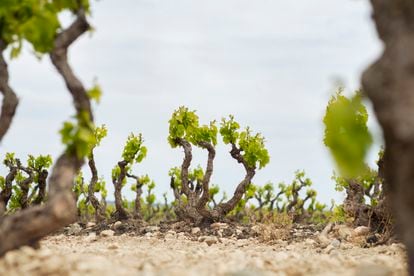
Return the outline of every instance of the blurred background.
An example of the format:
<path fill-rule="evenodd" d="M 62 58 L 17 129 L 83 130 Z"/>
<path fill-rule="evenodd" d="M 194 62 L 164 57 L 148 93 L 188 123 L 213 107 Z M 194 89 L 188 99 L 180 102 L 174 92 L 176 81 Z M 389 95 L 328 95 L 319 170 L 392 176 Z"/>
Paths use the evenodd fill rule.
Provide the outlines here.
<path fill-rule="evenodd" d="M 269 181 L 275 183 L 292 181 L 296 169 L 304 170 L 313 181 L 320 201 L 328 204 L 332 198 L 339 201 L 344 196 L 335 191 L 331 177 L 335 168 L 330 155 L 323 144 L 323 127 L 322 120 L 328 100 L 340 84 L 350 93 L 359 88 L 359 77 L 364 68 L 379 55 L 382 47 L 377 38 L 371 21 L 368 1 L 326 0 L 271 1 L 267 0 L 215 0 L 205 1 L 183 0 L 168 1 L 154 0 L 129 0 L 115 1 L 103 0 L 94 3 L 91 21 L 95 29 L 89 36 L 82 37 L 70 51 L 70 60 L 76 73 L 88 89 L 96 82 L 100 84 L 104 93 L 101 103 L 95 107 L 97 124 L 107 124 L 108 135 L 96 151 L 96 158 L 99 174 L 107 178 L 108 199 L 113 199 L 113 188 L 110 178 L 112 167 L 120 160 L 122 148 L 129 133 L 142 133 L 148 148 L 148 156 L 142 163 L 134 167 L 134 174 L 147 174 L 158 184 L 154 192 L 159 196 L 167 190 L 170 196 L 168 170 L 181 164 L 183 153 L 181 149 L 171 149 L 167 141 L 169 119 L 174 109 L 184 105 L 196 110 L 203 124 L 233 113 L 242 126 L 250 126 L 256 132 L 261 132 L 266 138 L 271 160 L 270 164 L 255 175 L 254 184 L 262 185 Z M 21 57 L 10 61 L 11 84 L 20 98 L 20 105 L 14 122 L 2 145 L 2 157 L 10 150 L 24 161 L 28 154 L 50 154 L 56 158 L 63 149 L 58 132 L 64 121 L 74 114 L 71 99 L 60 76 L 55 72 L 47 56 L 38 59 L 31 54 L 30 48 L 26 47 Z M 212 183 L 217 184 L 230 195 L 244 176 L 244 170 L 228 155 L 229 148 L 219 143 Z M 370 155 L 370 162 L 374 165 L 381 140 L 381 135 L 374 119 L 371 115 L 369 124 L 375 134 L 376 144 Z M 199 163 L 204 167 L 207 154 L 200 150 L 194 150 L 194 165 Z M 123 193 L 130 199 L 134 196 L 127 186 Z M 71 19 L 68 15 L 64 21 L 70 23 Z M 85 176 L 90 175 L 85 167 Z"/>

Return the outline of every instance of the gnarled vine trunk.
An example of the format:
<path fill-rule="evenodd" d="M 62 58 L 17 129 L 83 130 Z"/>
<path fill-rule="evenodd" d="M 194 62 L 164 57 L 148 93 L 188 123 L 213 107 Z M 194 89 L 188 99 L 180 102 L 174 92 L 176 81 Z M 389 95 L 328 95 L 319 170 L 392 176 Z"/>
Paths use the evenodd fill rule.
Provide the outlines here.
<path fill-rule="evenodd" d="M 7 207 L 9 201 L 12 195 L 12 188 L 13 182 L 17 175 L 18 171 L 18 167 L 10 164 L 8 165 L 9 169 L 9 173 L 7 175 L 5 179 L 5 185 L 4 189 L 0 192 L 0 201 L 2 205 L 3 208 L 0 209 L 0 216 L 3 215 L 3 214 Z"/>
<path fill-rule="evenodd" d="M 90 182 L 88 186 L 88 198 L 92 205 L 95 210 L 95 218 L 97 222 L 101 222 L 101 221 L 105 220 L 105 210 L 95 195 L 95 188 L 98 181 L 98 173 L 95 162 L 94 155 L 93 151 L 92 151 L 89 157 L 89 159 L 88 164 L 91 171 L 92 176 Z"/>
<path fill-rule="evenodd" d="M 6 48 L 6 44 L 0 39 L 0 91 L 3 95 L 3 99 L 1 108 L 0 119 L 0 143 L 9 129 L 16 111 L 18 103 L 18 99 L 15 93 L 9 84 L 9 78 L 8 67 L 6 61 L 4 57 L 4 52 Z"/>
<path fill-rule="evenodd" d="M 46 169 L 42 169 L 39 173 L 38 171 L 38 192 L 36 198 L 33 200 L 32 204 L 37 205 L 39 205 L 45 200 L 46 196 L 46 183 L 48 175 L 48 171 Z"/>
<path fill-rule="evenodd" d="M 41 206 L 35 206 L 4 218 L 1 222 L 0 227 L 0 256 L 4 254 L 8 251 L 24 245 L 31 245 L 36 244 L 38 240 L 47 235 L 76 220 L 76 203 L 72 191 L 74 179 L 84 162 L 84 160 L 77 157 L 75 153 L 64 152 L 58 159 L 53 168 L 49 182 L 48 202 Z M 80 81 L 73 72 L 68 62 L 67 55 L 68 48 L 72 43 L 89 29 L 89 25 L 86 19 L 84 11 L 82 10 L 78 12 L 76 19 L 69 27 L 58 34 L 55 40 L 55 46 L 50 55 L 54 65 L 62 76 L 72 96 L 78 116 L 83 112 L 87 112 L 91 120 L 93 120 L 92 112 L 90 102 L 85 89 Z"/>
<path fill-rule="evenodd" d="M 130 218 L 130 214 L 129 213 L 123 206 L 122 192 L 123 184 L 127 174 L 127 167 L 128 163 L 124 160 L 119 162 L 118 161 L 118 165 L 120 170 L 118 177 L 112 180 L 114 185 L 115 190 L 114 192 L 115 202 L 115 206 L 116 210 L 114 214 L 113 215 L 114 218 L 120 220 L 125 220 Z"/>
<path fill-rule="evenodd" d="M 141 220 L 142 218 L 142 213 L 141 215 L 142 209 L 141 202 L 141 198 L 143 191 L 143 183 L 141 183 L 139 177 L 128 173 L 127 172 L 126 176 L 135 180 L 136 182 L 136 191 L 135 189 L 136 194 L 135 198 L 134 211 L 133 215 L 135 219 L 137 219 Z"/>
<path fill-rule="evenodd" d="M 398 231 L 408 250 L 410 275 L 414 275 L 414 151 L 414 25 L 414 0 L 371 0 L 373 11 L 373 16 L 380 39 L 384 42 L 384 51 L 381 57 L 365 71 L 362 77 L 363 89 L 372 101 L 378 119 L 383 129 L 385 141 L 385 151 L 384 160 L 385 166 L 386 192 L 394 212 Z"/>
<path fill-rule="evenodd" d="M 207 204 L 210 199 L 210 193 L 209 189 L 210 181 L 213 171 L 213 164 L 216 152 L 212 144 L 205 142 L 200 142 L 198 145 L 208 151 L 208 156 L 206 168 L 204 176 L 200 184 L 195 185 L 189 181 L 189 170 L 192 159 L 192 148 L 190 143 L 186 140 L 182 138 L 177 138 L 177 142 L 184 150 L 185 154 L 181 168 L 181 187 L 174 187 L 174 177 L 171 178 L 171 186 L 174 192 L 175 198 L 178 204 L 175 208 L 175 213 L 180 219 L 192 221 L 197 224 L 222 220 L 229 212 L 233 210 L 240 201 L 245 193 L 247 188 L 255 174 L 256 168 L 248 165 L 241 154 L 241 150 L 233 143 L 230 153 L 233 158 L 245 168 L 246 174 L 244 178 L 238 185 L 233 195 L 228 201 L 219 203 L 211 209 L 207 208 Z M 186 196 L 187 201 L 183 202 L 181 198 L 182 193 Z"/>

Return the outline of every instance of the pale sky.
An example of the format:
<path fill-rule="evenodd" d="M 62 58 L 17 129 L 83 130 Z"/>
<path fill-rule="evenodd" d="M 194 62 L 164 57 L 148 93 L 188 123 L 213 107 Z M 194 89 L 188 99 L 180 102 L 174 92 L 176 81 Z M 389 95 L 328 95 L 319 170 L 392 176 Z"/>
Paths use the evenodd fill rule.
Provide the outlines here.
<path fill-rule="evenodd" d="M 147 174 L 155 180 L 157 196 L 169 190 L 168 169 L 181 164 L 183 154 L 181 149 L 171 149 L 167 141 L 169 117 L 181 104 L 197 110 L 202 124 L 233 113 L 242 126 L 248 126 L 265 135 L 272 162 L 264 169 L 256 173 L 253 183 L 261 185 L 267 182 L 290 182 L 296 169 L 304 169 L 313 181 L 320 201 L 329 203 L 331 198 L 339 200 L 344 196 L 335 191 L 331 180 L 334 164 L 322 141 L 323 133 L 322 117 L 337 79 L 341 80 L 349 91 L 359 88 L 359 77 L 364 68 L 380 54 L 381 47 L 370 19 L 369 1 L 357 0 L 301 0 L 295 1 L 261 0 L 252 1 L 242 0 L 138 0 L 102 0 L 93 3 L 93 14 L 90 20 L 96 30 L 93 34 L 82 37 L 70 51 L 70 59 L 76 73 L 87 87 L 92 87 L 95 78 L 102 87 L 104 94 L 100 105 L 95 106 L 96 122 L 107 125 L 109 133 L 95 153 L 99 174 L 106 176 L 109 197 L 113 198 L 113 189 L 110 177 L 111 169 L 119 160 L 124 143 L 130 132 L 142 133 L 149 151 L 147 159 L 133 168 L 135 174 Z M 51 154 L 56 158 L 63 149 L 58 132 L 63 122 L 75 113 L 69 95 L 60 76 L 56 73 L 47 56 L 39 62 L 27 47 L 19 59 L 10 61 L 11 84 L 21 100 L 13 125 L 3 142 L 0 154 L 13 150 L 23 160 L 27 154 Z M 235 187 L 244 177 L 243 170 L 229 155 L 229 149 L 220 142 L 212 182 L 220 186 L 231 195 Z M 204 168 L 207 153 L 195 149 L 194 166 L 200 162 Z M 130 199 L 133 195 L 128 185 L 123 192 Z M 377 129 L 372 115 L 369 124 Z M 380 134 L 376 130 L 376 138 L 380 141 Z"/>

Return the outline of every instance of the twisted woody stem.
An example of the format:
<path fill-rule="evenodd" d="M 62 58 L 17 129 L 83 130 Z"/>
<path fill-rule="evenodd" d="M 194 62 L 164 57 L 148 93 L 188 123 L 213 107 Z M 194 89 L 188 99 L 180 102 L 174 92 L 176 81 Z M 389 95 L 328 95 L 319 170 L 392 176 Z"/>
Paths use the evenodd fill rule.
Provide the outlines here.
<path fill-rule="evenodd" d="M 10 216 L 4 218 L 0 226 L 0 256 L 4 254 L 8 251 L 24 245 L 31 245 L 36 244 L 38 240 L 47 235 L 76 220 L 76 203 L 71 191 L 75 177 L 84 162 L 84 158 L 78 158 L 75 153 L 65 152 L 57 159 L 49 180 L 49 201 L 44 205 L 32 207 Z M 52 62 L 64 80 L 69 91 L 72 96 L 77 115 L 80 116 L 85 112 L 89 115 L 89 119 L 93 121 L 93 116 L 90 102 L 85 89 L 80 81 L 73 72 L 68 62 L 67 53 L 70 46 L 83 34 L 90 28 L 83 10 L 79 10 L 74 21 L 70 26 L 59 33 L 56 37 L 53 49 L 50 54 Z"/>
<path fill-rule="evenodd" d="M 9 77 L 8 66 L 4 56 L 4 52 L 7 47 L 6 43 L 0 39 L 0 93 L 2 93 L 3 97 L 0 116 L 0 143 L 9 129 L 15 114 L 17 107 L 18 103 L 18 99 L 14 91 L 9 84 Z"/>

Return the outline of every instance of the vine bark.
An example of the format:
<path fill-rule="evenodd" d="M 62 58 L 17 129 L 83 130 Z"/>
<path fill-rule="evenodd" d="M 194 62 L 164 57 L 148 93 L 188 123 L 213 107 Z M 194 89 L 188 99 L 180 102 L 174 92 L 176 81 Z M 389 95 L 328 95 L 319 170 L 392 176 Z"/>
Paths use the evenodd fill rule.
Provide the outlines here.
<path fill-rule="evenodd" d="M 365 71 L 362 77 L 363 89 L 372 101 L 378 120 L 382 127 L 386 146 L 384 156 L 386 192 L 392 206 L 397 225 L 397 230 L 407 247 L 410 271 L 410 275 L 414 275 L 414 157 L 414 29 L 414 0 L 371 0 L 373 11 L 373 16 L 378 34 L 384 45 L 384 50 L 380 58 Z"/>
<path fill-rule="evenodd" d="M 5 254 L 7 251 L 12 250 L 24 245 L 34 245 L 43 237 L 76 220 L 76 203 L 72 191 L 74 179 L 79 170 L 84 163 L 84 158 L 80 159 L 73 153 L 64 152 L 57 160 L 51 174 L 49 181 L 48 203 L 29 208 L 10 216 L 3 218 L 0 225 L 0 256 Z M 93 120 L 93 116 L 90 102 L 85 89 L 80 81 L 73 72 L 68 62 L 67 52 L 70 45 L 90 28 L 86 18 L 84 10 L 80 10 L 76 15 L 76 19 L 71 25 L 56 36 L 54 47 L 50 55 L 52 62 L 65 81 L 67 87 L 72 96 L 77 115 L 79 115 L 84 112 L 88 112 L 90 120 Z"/>

